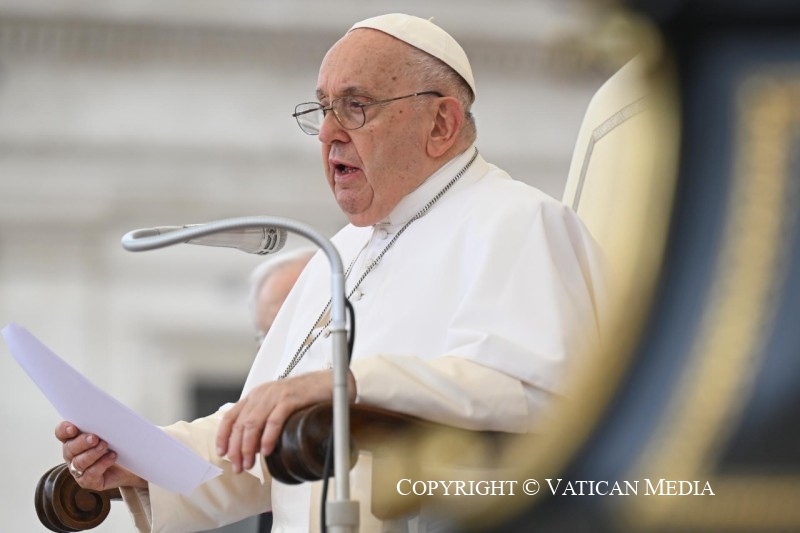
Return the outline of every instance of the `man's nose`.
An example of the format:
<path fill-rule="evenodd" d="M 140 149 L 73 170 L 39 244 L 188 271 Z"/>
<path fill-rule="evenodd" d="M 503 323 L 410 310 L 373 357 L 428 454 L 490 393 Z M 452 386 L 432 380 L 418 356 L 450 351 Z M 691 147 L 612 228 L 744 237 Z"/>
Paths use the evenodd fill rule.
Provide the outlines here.
<path fill-rule="evenodd" d="M 330 144 L 334 141 L 348 140 L 347 130 L 344 129 L 336 117 L 334 112 L 331 110 L 325 114 L 320 127 L 319 137 L 320 141 L 326 144 Z"/>

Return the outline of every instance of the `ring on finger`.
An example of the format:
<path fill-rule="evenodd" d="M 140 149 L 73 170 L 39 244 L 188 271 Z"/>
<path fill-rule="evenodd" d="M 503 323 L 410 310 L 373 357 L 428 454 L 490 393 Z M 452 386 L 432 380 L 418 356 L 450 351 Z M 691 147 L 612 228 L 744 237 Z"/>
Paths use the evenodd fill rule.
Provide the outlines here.
<path fill-rule="evenodd" d="M 74 458 L 69 464 L 68 469 L 72 476 L 76 479 L 81 478 L 84 474 L 84 472 L 78 469 L 74 466 Z"/>

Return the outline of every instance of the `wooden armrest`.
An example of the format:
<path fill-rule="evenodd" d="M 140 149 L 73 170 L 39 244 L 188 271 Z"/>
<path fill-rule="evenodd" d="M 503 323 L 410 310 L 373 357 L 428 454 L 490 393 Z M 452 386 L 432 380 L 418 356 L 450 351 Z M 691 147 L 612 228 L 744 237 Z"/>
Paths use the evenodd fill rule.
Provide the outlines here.
<path fill-rule="evenodd" d="M 118 489 L 99 492 L 84 489 L 79 486 L 69 471 L 67 465 L 63 463 L 52 468 L 42 476 L 35 490 L 35 506 L 37 514 L 41 523 L 50 530 L 59 533 L 66 533 L 94 528 L 105 520 L 110 511 L 111 500 L 121 499 L 121 495 Z"/>
<path fill-rule="evenodd" d="M 332 425 L 332 402 L 324 402 L 301 409 L 291 415 L 284 426 L 279 440 L 272 454 L 266 457 L 266 463 L 273 478 L 287 484 L 298 484 L 302 482 L 322 479 L 327 441 Z M 381 442 L 396 436 L 407 436 L 411 433 L 435 427 L 435 424 L 420 419 L 379 408 L 355 403 L 350 410 L 351 464 L 355 464 L 358 450 L 375 451 Z"/>
<path fill-rule="evenodd" d="M 431 461 L 439 466 L 452 466 L 456 468 L 475 466 L 474 444 L 478 441 L 483 448 L 479 461 L 486 460 L 486 450 L 498 449 L 505 442 L 504 433 L 487 431 L 473 431 L 454 428 L 379 408 L 357 404 L 350 408 L 351 466 L 355 465 L 359 451 L 369 451 L 372 455 L 372 480 L 371 513 L 379 519 L 388 520 L 417 513 L 421 500 L 419 496 L 414 494 L 398 497 L 396 491 L 387 491 L 385 487 L 394 487 L 400 478 L 420 479 L 419 474 L 423 461 Z M 284 483 L 293 484 L 322 479 L 328 438 L 332 425 L 332 403 L 326 402 L 307 407 L 296 412 L 287 420 L 275 449 L 265 460 L 272 477 Z"/>

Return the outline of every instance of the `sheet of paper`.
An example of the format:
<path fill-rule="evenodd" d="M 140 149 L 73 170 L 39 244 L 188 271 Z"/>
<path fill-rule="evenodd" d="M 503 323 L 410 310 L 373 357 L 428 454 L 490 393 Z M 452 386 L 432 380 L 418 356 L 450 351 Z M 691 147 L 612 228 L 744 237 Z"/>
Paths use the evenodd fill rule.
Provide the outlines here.
<path fill-rule="evenodd" d="M 42 391 L 63 418 L 77 425 L 82 431 L 96 434 L 108 442 L 110 449 L 117 451 L 119 464 L 145 479 L 170 491 L 188 495 L 199 485 L 219 475 L 222 470 L 210 463 L 120 402 L 103 391 L 70 366 L 25 329 L 13 323 L 2 329 L 2 334 L 14 358 Z"/>

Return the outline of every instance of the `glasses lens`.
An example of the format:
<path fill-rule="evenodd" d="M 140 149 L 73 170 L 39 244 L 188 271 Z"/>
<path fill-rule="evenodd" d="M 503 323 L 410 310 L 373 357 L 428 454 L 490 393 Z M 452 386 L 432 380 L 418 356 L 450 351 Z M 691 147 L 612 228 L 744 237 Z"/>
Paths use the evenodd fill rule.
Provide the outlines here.
<path fill-rule="evenodd" d="M 306 133 L 311 135 L 315 135 L 319 133 L 320 127 L 324 116 L 323 114 L 321 105 L 313 102 L 303 103 L 296 106 L 294 115 L 300 128 Z"/>
<path fill-rule="evenodd" d="M 350 97 L 344 97 L 337 99 L 332 102 L 333 109 L 341 125 L 346 129 L 351 130 L 361 128 L 365 123 L 365 115 L 363 105 L 369 100 L 355 96 Z"/>

